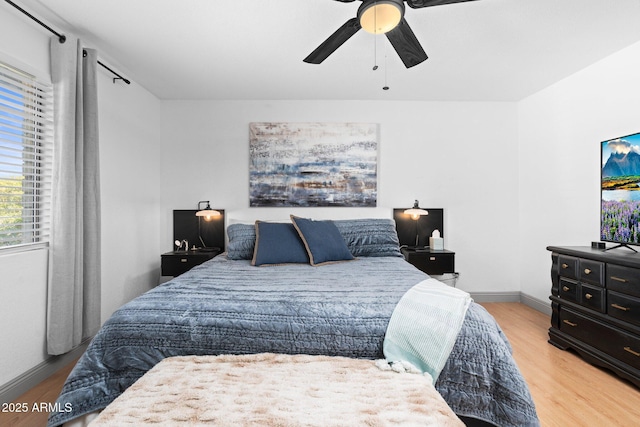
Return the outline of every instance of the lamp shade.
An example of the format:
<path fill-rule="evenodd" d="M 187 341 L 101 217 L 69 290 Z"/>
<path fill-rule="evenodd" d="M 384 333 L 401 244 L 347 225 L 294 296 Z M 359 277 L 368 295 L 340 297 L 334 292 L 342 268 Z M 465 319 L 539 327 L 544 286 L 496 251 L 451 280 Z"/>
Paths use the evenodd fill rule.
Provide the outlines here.
<path fill-rule="evenodd" d="M 417 220 L 421 217 L 420 216 L 428 215 L 428 211 L 425 210 L 419 207 L 419 203 L 418 200 L 415 200 L 413 207 L 404 211 L 404 214 L 410 215 L 412 219 Z"/>
<path fill-rule="evenodd" d="M 204 217 L 206 221 L 210 220 L 214 217 L 221 216 L 220 212 L 216 210 L 213 210 L 210 206 L 209 201 L 200 201 L 198 204 L 198 211 L 196 212 L 196 216 L 200 217 Z M 203 204 L 201 203 L 205 203 L 207 204 L 205 208 L 204 209 L 200 209 L 200 204 Z"/>
<path fill-rule="evenodd" d="M 365 31 L 374 34 L 384 34 L 396 27 L 400 22 L 404 14 L 404 3 L 400 0 L 365 0 L 358 10 L 358 19 L 361 26 Z"/>

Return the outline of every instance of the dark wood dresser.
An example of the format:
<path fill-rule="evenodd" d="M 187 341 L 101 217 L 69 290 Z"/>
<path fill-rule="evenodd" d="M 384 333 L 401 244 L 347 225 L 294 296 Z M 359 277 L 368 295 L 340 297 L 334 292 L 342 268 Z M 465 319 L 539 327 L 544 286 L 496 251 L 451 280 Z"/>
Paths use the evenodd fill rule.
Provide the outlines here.
<path fill-rule="evenodd" d="M 608 251 L 586 247 L 562 247 L 550 246 L 546 248 L 552 252 L 552 266 L 551 270 L 552 288 L 550 297 L 552 306 L 551 328 L 549 330 L 549 342 L 559 348 L 565 350 L 571 348 L 592 364 L 607 368 L 640 387 L 640 255 L 624 247 Z"/>

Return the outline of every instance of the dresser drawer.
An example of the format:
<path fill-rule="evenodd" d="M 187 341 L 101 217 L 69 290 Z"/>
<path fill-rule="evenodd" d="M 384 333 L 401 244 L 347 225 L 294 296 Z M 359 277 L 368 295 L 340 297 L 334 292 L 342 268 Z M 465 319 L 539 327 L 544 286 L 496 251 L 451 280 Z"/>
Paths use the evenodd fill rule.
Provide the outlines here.
<path fill-rule="evenodd" d="M 640 297 L 640 269 L 636 269 L 628 267 L 612 264 L 607 265 L 606 284 L 608 289 L 639 297 Z"/>
<path fill-rule="evenodd" d="M 579 287 L 577 282 L 569 279 L 562 278 L 560 279 L 559 294 L 560 298 L 574 302 L 579 302 L 579 292 L 578 294 Z"/>
<path fill-rule="evenodd" d="M 605 266 L 603 262 L 596 261 L 583 259 L 580 259 L 579 264 L 580 281 L 600 286 L 604 286 L 605 282 Z"/>
<path fill-rule="evenodd" d="M 606 312 L 605 303 L 605 292 L 603 287 L 581 284 L 580 289 L 580 303 L 584 306 L 603 313 Z"/>
<path fill-rule="evenodd" d="M 628 296 L 614 291 L 608 291 L 607 313 L 611 316 L 636 325 L 640 325 L 640 298 Z"/>
<path fill-rule="evenodd" d="M 560 324 L 560 330 L 589 345 L 636 369 L 640 369 L 640 337 L 630 334 L 601 322 L 568 309 L 562 307 L 559 312 Z"/>
<path fill-rule="evenodd" d="M 558 274 L 563 277 L 571 278 L 575 279 L 579 279 L 578 272 L 578 258 L 570 256 L 564 255 L 559 255 L 558 260 Z"/>

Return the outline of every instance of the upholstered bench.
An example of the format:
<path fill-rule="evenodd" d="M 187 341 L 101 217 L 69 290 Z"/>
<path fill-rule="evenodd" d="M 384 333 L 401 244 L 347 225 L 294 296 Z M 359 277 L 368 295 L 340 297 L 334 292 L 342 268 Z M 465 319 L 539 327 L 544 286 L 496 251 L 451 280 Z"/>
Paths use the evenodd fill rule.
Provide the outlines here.
<path fill-rule="evenodd" d="M 457 426 L 463 425 L 431 384 L 429 379 L 419 374 L 394 372 L 378 361 L 321 356 L 266 354 L 249 355 L 195 356 L 172 357 L 161 361 L 107 407 L 90 426 L 174 426 L 178 425 L 269 426 L 396 426 L 400 425 Z"/>

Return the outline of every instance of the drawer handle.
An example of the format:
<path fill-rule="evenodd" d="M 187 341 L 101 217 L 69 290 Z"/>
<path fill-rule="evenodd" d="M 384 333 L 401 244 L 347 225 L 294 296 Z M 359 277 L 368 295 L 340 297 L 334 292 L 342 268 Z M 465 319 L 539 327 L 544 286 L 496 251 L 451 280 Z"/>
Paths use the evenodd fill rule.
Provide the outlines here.
<path fill-rule="evenodd" d="M 563 323 L 564 323 L 570 326 L 575 327 L 577 326 L 577 323 L 570 322 L 570 321 L 565 319 L 564 321 L 563 319 Z"/>
<path fill-rule="evenodd" d="M 587 298 L 589 301 L 592 297 L 593 299 L 593 295 L 588 293 L 585 295 L 586 300 Z"/>
<path fill-rule="evenodd" d="M 638 357 L 640 357 L 640 353 L 633 350 L 629 347 L 624 347 L 624 350 Z"/>
<path fill-rule="evenodd" d="M 570 289 L 570 288 L 566 286 L 562 286 L 564 287 L 562 288 L 564 292 L 568 292 Z"/>
<path fill-rule="evenodd" d="M 586 275 L 592 274 L 591 273 L 592 271 L 590 269 L 586 268 L 585 267 L 584 272 Z"/>
<path fill-rule="evenodd" d="M 627 283 L 627 281 L 626 279 L 614 276 L 610 276 L 610 277 L 612 280 L 624 283 Z"/>
<path fill-rule="evenodd" d="M 188 261 L 188 259 L 184 258 L 183 258 L 179 260 L 183 263 L 189 262 Z"/>
<path fill-rule="evenodd" d="M 612 302 L 611 307 L 624 311 L 630 311 L 630 308 L 618 305 L 618 304 L 613 303 Z"/>
<path fill-rule="evenodd" d="M 564 263 L 562 264 L 562 268 L 566 269 L 570 266 L 568 264 Z"/>

